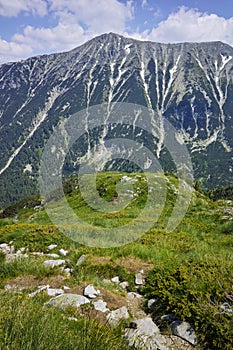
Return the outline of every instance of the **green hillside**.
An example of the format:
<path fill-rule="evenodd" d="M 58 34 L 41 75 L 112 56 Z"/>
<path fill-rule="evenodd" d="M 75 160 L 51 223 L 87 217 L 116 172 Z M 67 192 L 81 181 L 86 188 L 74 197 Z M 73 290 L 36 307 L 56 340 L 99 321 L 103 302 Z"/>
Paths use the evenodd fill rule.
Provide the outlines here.
<path fill-rule="evenodd" d="M 128 281 L 128 291 L 139 292 L 144 296 L 145 300 L 153 298 L 157 301 L 151 316 L 164 335 L 170 335 L 169 322 L 160 316 L 171 314 L 180 320 L 189 322 L 197 333 L 198 344 L 194 349 L 233 349 L 233 292 L 232 288 L 233 266 L 232 248 L 233 244 L 233 202 L 229 200 L 213 201 L 198 191 L 193 191 L 190 205 L 181 223 L 171 232 L 167 232 L 166 227 L 178 195 L 178 180 L 175 176 L 167 174 L 163 176 L 156 176 L 155 191 L 162 196 L 158 189 L 161 181 L 166 181 L 167 191 L 164 207 L 158 219 L 147 232 L 143 233 L 136 240 L 118 247 L 99 248 L 95 237 L 89 237 L 94 248 L 81 244 L 78 237 L 76 242 L 58 230 L 50 220 L 38 196 L 31 197 L 1 212 L 0 227 L 0 244 L 5 243 L 14 247 L 15 251 L 21 249 L 20 258 L 10 259 L 4 253 L 0 253 L 0 349 L 70 349 L 128 349 L 122 337 L 123 331 L 134 317 L 134 311 L 130 311 L 130 319 L 122 322 L 113 329 L 91 307 L 85 305 L 79 309 L 71 307 L 63 311 L 43 306 L 49 298 L 43 291 L 32 298 L 27 296 L 41 285 L 49 285 L 59 289 L 62 285 L 68 286 L 71 291 L 80 292 L 85 285 L 91 284 L 100 289 L 112 311 L 124 303 L 126 291 L 118 285 L 107 281 L 115 276 L 119 276 L 120 281 Z M 118 186 L 123 176 L 127 176 L 133 179 L 131 189 L 135 196 L 129 196 L 130 203 L 120 210 L 107 213 L 92 208 L 85 202 L 75 177 L 65 182 L 64 189 L 68 203 L 82 220 L 96 227 L 109 228 L 125 225 L 135 219 L 145 207 L 148 196 L 148 183 L 144 174 L 103 173 L 97 176 L 96 187 L 100 197 L 117 208 Z M 65 262 L 65 267 L 69 269 L 69 273 L 59 267 L 50 268 L 43 263 L 48 257 L 48 247 L 52 244 L 57 245 L 51 252 L 59 255 L 59 249 L 68 250 L 67 256 L 61 257 Z M 134 275 L 143 269 L 145 282 L 138 290 L 135 286 Z M 61 200 L 58 193 L 54 192 L 51 201 L 55 211 L 59 207 Z M 142 310 L 148 313 L 146 300 L 141 306 Z M 80 264 L 76 263 L 81 256 L 85 256 L 85 261 Z M 79 225 L 79 237 L 86 234 Z M 161 209 L 155 207 L 155 217 Z M 139 218 L 139 224 L 148 218 Z M 155 174 L 149 174 L 150 179 L 155 178 Z M 95 199 L 92 193 L 91 202 Z M 148 210 L 152 209 L 152 203 Z"/>

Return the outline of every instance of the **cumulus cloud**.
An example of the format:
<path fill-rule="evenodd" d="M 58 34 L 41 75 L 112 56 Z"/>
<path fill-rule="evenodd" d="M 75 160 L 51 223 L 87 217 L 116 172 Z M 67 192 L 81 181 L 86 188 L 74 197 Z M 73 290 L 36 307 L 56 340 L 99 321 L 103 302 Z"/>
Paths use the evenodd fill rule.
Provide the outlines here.
<path fill-rule="evenodd" d="M 4 56 L 8 59 L 12 55 L 12 59 L 16 58 L 19 52 L 19 58 L 23 58 L 28 57 L 28 54 L 48 53 L 58 51 L 63 51 L 71 49 L 83 43 L 89 39 L 102 33 L 113 31 L 117 33 L 123 33 L 127 25 L 127 21 L 133 18 L 133 1 L 128 0 L 125 4 L 117 0 L 91 0 L 87 2 L 86 0 L 47 0 L 49 14 L 57 20 L 57 24 L 53 27 L 34 27 L 30 25 L 23 28 L 22 32 L 14 35 L 10 41 L 5 44 L 12 48 L 6 56 L 5 50 L 0 49 L 0 63 L 5 61 Z M 33 4 L 41 2 L 41 4 L 46 0 L 24 0 L 20 1 L 16 0 L 15 5 L 0 7 L 5 16 L 13 16 L 19 14 L 21 11 L 33 13 Z M 25 47 L 31 48 L 20 53 L 18 49 L 20 46 Z M 0 0 L 2 5 L 4 0 Z M 40 12 L 42 15 L 42 6 Z"/>
<path fill-rule="evenodd" d="M 215 14 L 202 13 L 196 9 L 189 9 L 183 6 L 179 8 L 177 12 L 171 13 L 166 20 L 160 21 L 156 27 L 141 31 L 132 32 L 130 28 L 133 22 L 135 14 L 134 1 L 130 0 L 123 2 L 119 0 L 20 0 L 9 1 L 0 0 L 0 15 L 9 16 L 16 16 L 20 13 L 33 14 L 36 16 L 41 16 L 48 15 L 53 17 L 53 22 L 57 23 L 52 27 L 36 27 L 32 25 L 28 25 L 12 37 L 10 41 L 6 41 L 0 38 L 0 63 L 25 58 L 37 54 L 69 50 L 102 33 L 111 31 L 141 40 L 150 40 L 158 42 L 178 42 L 191 41 L 195 42 L 219 40 L 227 43 L 233 46 L 233 18 L 226 19 Z M 147 1 L 142 0 L 141 5 L 146 6 L 144 9 L 150 11 L 146 5 Z"/>
<path fill-rule="evenodd" d="M 8 17 L 13 17 L 17 16 L 21 12 L 25 12 L 29 14 L 37 15 L 42 16 L 46 15 L 47 11 L 47 4 L 46 0 L 15 0 L 11 1 L 7 0 L 0 0 L 0 15 Z"/>
<path fill-rule="evenodd" d="M 202 13 L 195 9 L 188 9 L 185 7 L 180 7 L 180 9 L 175 13 L 170 14 L 168 18 L 158 24 L 158 26 L 149 31 L 140 34 L 143 39 L 147 38 L 154 41 L 163 42 L 182 42 L 187 41 L 191 42 L 214 41 L 219 40 L 233 45 L 233 17 L 228 19 L 212 14 Z"/>
<path fill-rule="evenodd" d="M 0 38 L 0 62 L 4 62 L 15 61 L 22 57 L 26 57 L 31 55 L 33 54 L 33 50 L 30 45 L 22 43 L 22 44 L 14 42 L 8 42 Z"/>
<path fill-rule="evenodd" d="M 148 6 L 148 4 L 147 0 L 142 0 L 141 7 L 144 8 Z"/>
<path fill-rule="evenodd" d="M 50 9 L 60 16 L 64 13 L 71 13 L 75 16 L 77 21 L 83 22 L 90 32 L 96 33 L 100 33 L 111 31 L 122 32 L 125 27 L 127 19 L 132 18 L 133 14 L 133 1 L 127 1 L 125 4 L 117 0 L 91 0 L 87 2 L 86 0 L 79 0 L 78 2 L 75 0 L 49 0 L 50 4 Z"/>

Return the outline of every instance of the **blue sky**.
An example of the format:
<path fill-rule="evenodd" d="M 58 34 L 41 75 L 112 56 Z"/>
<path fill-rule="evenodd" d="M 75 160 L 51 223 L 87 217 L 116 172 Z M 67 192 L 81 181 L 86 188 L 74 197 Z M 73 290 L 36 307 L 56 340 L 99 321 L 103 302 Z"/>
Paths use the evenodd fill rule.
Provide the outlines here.
<path fill-rule="evenodd" d="M 69 50 L 100 34 L 107 32 L 114 32 L 141 40 L 149 40 L 159 42 L 177 42 L 190 41 L 195 42 L 220 40 L 233 46 L 233 2 L 229 0 L 139 0 L 0 0 L 0 63 L 22 59 L 35 55 Z"/>

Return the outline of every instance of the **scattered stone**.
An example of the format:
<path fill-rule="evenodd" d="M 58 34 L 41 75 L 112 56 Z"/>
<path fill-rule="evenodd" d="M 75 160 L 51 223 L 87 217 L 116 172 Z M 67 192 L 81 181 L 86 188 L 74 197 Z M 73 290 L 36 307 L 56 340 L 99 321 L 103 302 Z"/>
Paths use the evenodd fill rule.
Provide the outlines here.
<path fill-rule="evenodd" d="M 149 312 L 153 312 L 155 309 L 157 302 L 157 300 L 155 299 L 149 299 L 147 303 L 147 305 Z"/>
<path fill-rule="evenodd" d="M 107 284 L 111 283 L 111 280 L 109 279 L 105 279 L 104 277 L 103 282 L 103 283 Z"/>
<path fill-rule="evenodd" d="M 70 288 L 71 287 L 65 286 L 63 286 L 63 290 L 69 290 Z"/>
<path fill-rule="evenodd" d="M 224 302 L 224 303 L 220 305 L 220 307 L 224 312 L 229 313 L 233 313 L 233 310 L 230 304 L 226 302 Z"/>
<path fill-rule="evenodd" d="M 111 325 L 116 326 L 119 322 L 120 320 L 129 318 L 129 314 L 127 308 L 124 306 L 120 308 L 110 312 L 107 316 L 107 320 Z"/>
<path fill-rule="evenodd" d="M 95 310 L 100 311 L 104 313 L 110 310 L 106 307 L 107 303 L 102 300 L 98 300 L 96 301 L 95 301 L 92 303 L 95 309 Z"/>
<path fill-rule="evenodd" d="M 197 338 L 194 330 L 188 322 L 174 321 L 173 321 L 171 325 L 172 333 L 177 336 L 189 342 L 190 344 L 195 345 L 197 344 Z"/>
<path fill-rule="evenodd" d="M 130 328 L 125 329 L 125 338 L 129 346 L 133 346 L 138 349 L 149 350 L 157 350 L 155 349 L 163 350 L 167 350 L 167 347 L 165 345 L 165 339 L 163 335 L 161 335 L 159 329 L 150 317 L 147 317 L 131 322 Z"/>
<path fill-rule="evenodd" d="M 66 267 L 61 267 L 61 271 L 62 271 L 68 275 L 66 276 L 70 276 L 73 271 L 73 269 L 67 267 L 65 268 Z"/>
<path fill-rule="evenodd" d="M 10 284 L 6 284 L 4 287 L 5 290 L 9 290 L 12 289 L 11 285 Z"/>
<path fill-rule="evenodd" d="M 69 306 L 78 307 L 82 305 L 90 303 L 89 299 L 84 296 L 76 294 L 67 293 L 65 294 L 61 294 L 51 299 L 49 302 L 45 303 L 45 305 L 52 306 L 62 309 L 63 309 Z"/>
<path fill-rule="evenodd" d="M 6 255 L 6 263 L 8 263 L 14 261 L 16 259 L 24 258 L 28 258 L 28 254 L 10 254 L 12 253 Z"/>
<path fill-rule="evenodd" d="M 21 255 L 23 253 L 25 253 L 23 252 L 27 249 L 24 247 L 22 247 L 18 249 L 16 253 L 16 255 Z"/>
<path fill-rule="evenodd" d="M 6 254 L 13 254 L 14 252 L 14 246 L 12 246 L 6 243 L 2 243 L 1 245 L 0 243 L 0 252 L 2 252 Z"/>
<path fill-rule="evenodd" d="M 79 320 L 77 318 L 73 317 L 68 317 L 67 319 L 71 321 L 73 321 L 77 322 Z"/>
<path fill-rule="evenodd" d="M 57 244 L 52 244 L 47 247 L 48 250 L 52 250 L 57 247 Z"/>
<path fill-rule="evenodd" d="M 138 285 L 143 285 L 143 277 L 141 273 L 137 273 L 135 276 L 135 284 Z"/>
<path fill-rule="evenodd" d="M 58 287 L 58 289 L 54 288 L 47 288 L 47 292 L 48 296 L 56 297 L 55 296 L 65 293 L 64 292 L 64 290 L 63 289 L 59 289 Z"/>
<path fill-rule="evenodd" d="M 68 250 L 61 249 L 60 248 L 59 253 L 61 256 L 66 256 L 68 254 Z"/>
<path fill-rule="evenodd" d="M 127 292 L 126 299 L 128 300 L 132 300 L 136 298 L 137 299 L 143 298 L 143 296 L 137 293 L 133 292 L 129 292 L 128 294 Z"/>
<path fill-rule="evenodd" d="M 161 316 L 161 320 L 165 321 L 170 322 L 176 321 L 176 316 L 173 314 L 169 314 Z"/>
<path fill-rule="evenodd" d="M 94 285 L 89 284 L 91 285 L 89 285 L 86 287 L 85 287 L 84 291 L 84 295 L 92 299 L 92 298 L 96 298 L 100 293 L 100 291 L 98 290 L 94 290 L 96 289 L 92 286 Z"/>
<path fill-rule="evenodd" d="M 44 261 L 44 265 L 48 266 L 52 268 L 56 267 L 54 266 L 59 266 L 65 264 L 65 260 L 59 259 L 57 260 L 48 260 Z"/>
<path fill-rule="evenodd" d="M 30 254 L 38 256 L 42 256 L 45 254 L 42 252 L 33 252 Z"/>
<path fill-rule="evenodd" d="M 161 320 L 167 321 L 168 322 L 172 322 L 176 320 L 176 316 L 174 314 L 170 313 L 171 314 L 166 314 L 161 316 Z"/>
<path fill-rule="evenodd" d="M 47 285 L 41 285 L 43 286 L 38 286 L 38 289 L 35 291 L 27 295 L 30 297 L 33 297 L 37 294 L 49 288 L 51 286 Z"/>
<path fill-rule="evenodd" d="M 120 181 L 123 182 L 125 182 L 136 183 L 138 180 L 134 178 L 129 177 L 126 175 L 122 176 L 122 177 Z"/>
<path fill-rule="evenodd" d="M 127 290 L 127 289 L 129 286 L 129 285 L 128 281 L 124 281 L 119 284 L 120 285 L 122 289 Z"/>
<path fill-rule="evenodd" d="M 119 276 L 116 276 L 111 279 L 112 282 L 117 284 L 120 283 Z"/>
<path fill-rule="evenodd" d="M 78 260 L 76 264 L 76 266 L 77 266 L 81 265 L 86 259 L 86 256 L 85 255 L 81 255 Z"/>
<path fill-rule="evenodd" d="M 59 255 L 58 254 L 51 253 L 47 254 L 47 256 L 57 259 L 55 258 L 59 258 Z"/>

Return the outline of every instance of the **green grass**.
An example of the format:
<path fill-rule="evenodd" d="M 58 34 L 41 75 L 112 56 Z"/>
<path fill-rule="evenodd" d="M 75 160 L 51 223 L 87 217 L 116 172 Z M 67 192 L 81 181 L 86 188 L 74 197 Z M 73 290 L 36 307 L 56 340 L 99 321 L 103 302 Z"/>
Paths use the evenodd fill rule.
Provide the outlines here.
<path fill-rule="evenodd" d="M 74 311 L 70 312 L 70 316 L 75 316 L 77 321 L 70 320 L 58 310 L 51 308 L 43 307 L 43 302 L 46 300 L 41 297 L 35 299 L 31 299 L 21 295 L 12 295 L 1 292 L 0 299 L 0 345 L 2 350 L 69 350 L 73 349 L 82 350 L 104 350 L 108 349 L 119 350 L 127 350 L 128 348 L 124 343 L 121 337 L 120 329 L 112 329 L 106 325 L 100 325 L 95 321 L 82 318 Z"/>
<path fill-rule="evenodd" d="M 148 297 L 155 297 L 159 300 L 155 318 L 157 324 L 161 315 L 168 312 L 174 312 L 179 318 L 189 321 L 194 327 L 197 333 L 199 342 L 202 349 L 231 349 L 233 345 L 232 315 L 221 312 L 220 305 L 226 301 L 232 305 L 233 295 L 232 285 L 233 257 L 232 251 L 233 245 L 233 223 L 222 219 L 227 202 L 222 201 L 214 202 L 199 192 L 194 192 L 190 205 L 183 220 L 173 232 L 166 232 L 166 225 L 178 195 L 174 191 L 178 184 L 177 177 L 167 174 L 167 181 L 168 187 L 165 204 L 158 221 L 154 222 L 152 228 L 146 232 L 142 232 L 135 241 L 118 247 L 108 248 L 89 247 L 73 241 L 59 231 L 51 222 L 45 210 L 35 210 L 24 202 L 24 207 L 17 206 L 18 222 L 14 223 L 11 218 L 0 219 L 0 243 L 13 241 L 16 248 L 25 247 L 30 251 L 42 251 L 47 252 L 47 246 L 54 243 L 59 245 L 55 253 L 59 248 L 69 249 L 68 257 L 70 266 L 74 269 L 74 273 L 66 282 L 73 286 L 85 282 L 101 285 L 102 278 L 110 278 L 119 275 L 121 280 L 128 280 L 132 291 L 134 273 L 118 263 L 120 258 L 132 258 L 132 266 L 135 258 L 135 267 L 138 261 L 151 264 L 151 268 L 147 276 L 145 288 L 142 292 Z M 111 228 L 131 222 L 145 206 L 147 199 L 147 193 L 148 185 L 143 175 L 130 174 L 138 180 L 132 184 L 132 188 L 137 194 L 126 206 L 118 211 L 109 213 L 99 211 L 88 206 L 77 186 L 77 178 L 72 178 L 65 185 L 68 202 L 78 216 L 86 222 L 93 224 L 98 228 L 107 227 Z M 28 263 L 24 261 L 5 264 L 4 259 L 0 255 L 0 276 L 3 280 L 1 287 L 11 278 L 22 275 L 33 274 L 40 278 L 50 272 L 42 265 L 43 259 L 39 260 L 34 257 Z M 123 174 L 111 173 L 97 175 L 96 184 L 100 197 L 114 206 L 117 201 L 117 193 L 119 181 Z M 51 323 L 61 322 L 63 328 L 63 319 L 55 311 L 50 311 L 49 315 Z M 153 180 L 153 185 L 156 191 L 164 179 L 154 178 L 154 174 L 148 174 Z M 83 254 L 88 257 L 84 265 L 76 266 L 77 259 Z M 94 257 L 107 258 L 108 263 L 90 263 Z M 91 202 L 96 200 L 96 193 L 92 193 L 91 188 L 87 188 L 87 194 Z M 60 200 L 53 200 L 53 209 L 59 211 Z M 18 335 L 11 334 L 11 340 L 20 345 Z M 138 225 L 152 218 L 146 216 L 139 219 Z M 79 234 L 86 233 L 81 224 L 78 228 Z M 82 320 L 80 328 L 84 332 L 84 325 L 86 321 Z M 163 198 L 163 194 L 158 190 L 158 200 Z M 114 349 L 110 342 L 104 349 Z M 67 327 L 72 329 L 72 325 L 68 321 Z M 19 345 L 15 345 L 12 349 L 20 349 Z M 166 325 L 161 324 L 162 328 L 166 331 Z M 72 347 L 73 342 L 68 349 L 80 349 Z M 155 213 L 161 208 L 154 207 Z M 68 346 L 64 339 L 64 349 Z M 45 312 L 40 318 L 47 317 Z M 88 327 L 93 327 L 92 323 L 88 323 Z M 129 234 L 126 227 L 124 234 Z M 52 270 L 55 275 L 58 270 Z M 31 304 L 27 307 L 35 307 Z M 82 335 L 87 342 L 86 336 Z"/>

